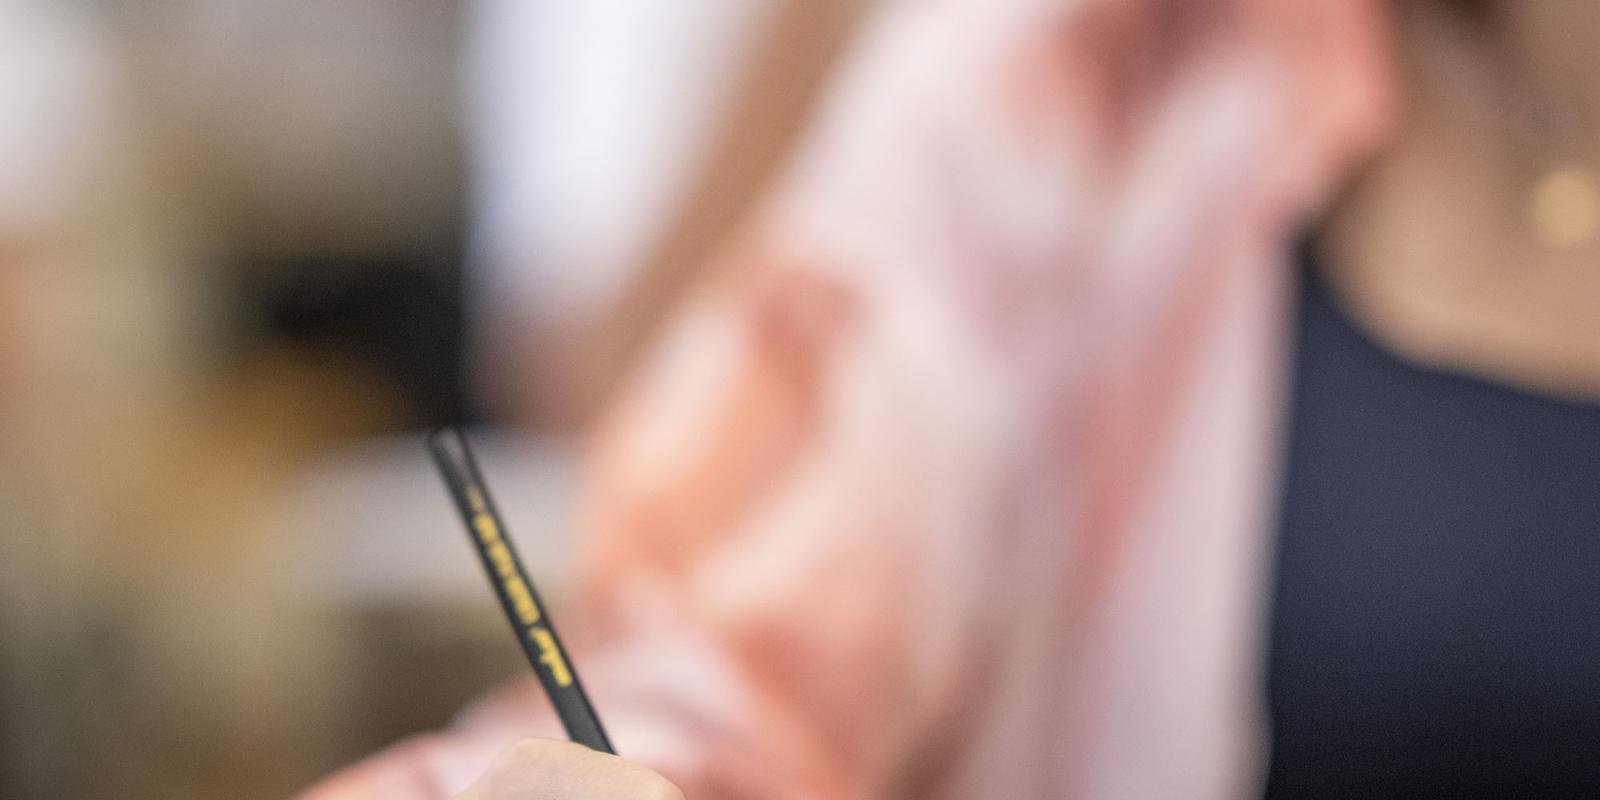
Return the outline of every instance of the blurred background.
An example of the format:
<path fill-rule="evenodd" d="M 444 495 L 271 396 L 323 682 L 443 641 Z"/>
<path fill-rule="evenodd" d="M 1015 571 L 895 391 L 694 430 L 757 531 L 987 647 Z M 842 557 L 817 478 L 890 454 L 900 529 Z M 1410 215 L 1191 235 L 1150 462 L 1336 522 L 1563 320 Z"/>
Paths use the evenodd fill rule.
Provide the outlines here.
<path fill-rule="evenodd" d="M 563 605 L 580 436 L 726 236 L 770 182 L 874 0 L 341 0 L 0 0 L 0 798 L 282 798 L 387 743 L 443 725 L 476 694 L 528 671 L 423 451 L 426 431 L 450 423 L 469 429 L 514 534 L 551 605 Z M 1424 362 L 1587 399 L 1595 395 L 1593 246 L 1600 238 L 1600 186 L 1585 143 L 1588 100 L 1520 97 L 1544 85 L 1592 87 L 1586 66 L 1597 18 L 1583 5 L 1494 5 L 1504 39 L 1479 35 L 1489 3 L 1440 0 L 1396 15 L 1407 101 L 1427 113 L 1390 152 L 1397 191 L 1368 174 L 1350 230 L 1421 246 L 1368 295 L 1402 302 L 1373 318 L 1449 325 L 1393 328 Z M 1008 170 L 1034 164 L 983 151 L 1000 167 L 961 208 L 989 206 L 1021 241 L 1059 222 Z M 1439 117 L 1510 154 L 1507 184 L 1433 181 L 1481 158 L 1423 124 L 1460 107 L 1483 116 Z M 1092 58 L 1123 62 L 1120 42 L 1145 29 L 1140 13 L 1113 14 Z M 1194 3 L 1194 16 L 1148 27 L 1210 43 L 1210 3 Z M 955 105 L 936 121 L 986 148 L 990 124 Z M 1012 302 L 998 290 L 978 305 Z"/>
<path fill-rule="evenodd" d="M 421 432 L 446 422 L 469 425 L 541 586 L 559 605 L 577 432 L 686 284 L 707 248 L 759 191 L 868 0 L 708 0 L 701 2 L 454 0 L 427 3 L 206 0 L 0 0 L 0 797 L 281 798 L 337 766 L 407 734 L 443 724 L 466 699 L 525 669 L 423 456 Z"/>

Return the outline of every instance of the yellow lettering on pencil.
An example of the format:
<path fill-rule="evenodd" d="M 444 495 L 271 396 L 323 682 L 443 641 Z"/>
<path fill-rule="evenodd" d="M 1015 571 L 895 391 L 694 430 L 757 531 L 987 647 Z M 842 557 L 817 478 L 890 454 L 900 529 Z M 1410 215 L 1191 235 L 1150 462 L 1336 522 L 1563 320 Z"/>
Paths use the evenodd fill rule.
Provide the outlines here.
<path fill-rule="evenodd" d="M 518 575 L 507 579 L 503 583 L 506 593 L 510 599 L 519 621 L 522 625 L 531 625 L 539 621 L 541 615 L 527 584 Z"/>
<path fill-rule="evenodd" d="M 485 511 L 487 506 L 485 499 L 480 491 L 475 487 L 469 487 L 467 492 L 469 505 L 474 512 L 481 513 Z"/>
<path fill-rule="evenodd" d="M 498 541 L 487 548 L 486 552 L 498 575 L 503 579 L 508 579 L 516 575 L 517 571 L 509 549 L 504 542 Z"/>
<path fill-rule="evenodd" d="M 500 534 L 497 526 L 492 518 L 483 512 L 473 516 L 472 524 L 481 541 L 487 545 L 500 540 Z"/>
<path fill-rule="evenodd" d="M 542 627 L 531 630 L 530 633 L 541 653 L 539 660 L 549 668 L 558 686 L 567 688 L 572 682 L 572 675 L 559 648 L 557 647 L 553 636 L 548 629 Z"/>

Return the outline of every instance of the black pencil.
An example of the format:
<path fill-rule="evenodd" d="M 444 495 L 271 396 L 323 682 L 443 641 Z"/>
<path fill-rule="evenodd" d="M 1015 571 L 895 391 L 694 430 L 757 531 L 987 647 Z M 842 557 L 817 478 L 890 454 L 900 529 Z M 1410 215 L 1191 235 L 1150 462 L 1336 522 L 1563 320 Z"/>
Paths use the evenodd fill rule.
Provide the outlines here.
<path fill-rule="evenodd" d="M 517 635 L 522 648 L 556 710 L 570 739 L 600 752 L 615 752 L 588 698 L 533 585 L 520 560 L 484 484 L 478 466 L 463 436 L 453 429 L 436 431 L 428 440 L 432 456 L 448 488 L 501 605 Z"/>

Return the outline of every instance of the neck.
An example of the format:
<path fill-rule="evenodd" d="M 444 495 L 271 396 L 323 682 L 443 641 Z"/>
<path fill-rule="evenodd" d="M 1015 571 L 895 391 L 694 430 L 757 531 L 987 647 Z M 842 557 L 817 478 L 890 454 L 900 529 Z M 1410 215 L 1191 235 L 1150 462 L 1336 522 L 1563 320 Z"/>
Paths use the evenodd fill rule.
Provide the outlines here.
<path fill-rule="evenodd" d="M 1470 132 L 1495 139 L 1505 159 L 1553 160 L 1567 158 L 1600 161 L 1600 95 L 1600 4 L 1589 0 L 1479 0 L 1465 13 L 1460 2 L 1410 2 L 1400 4 L 1402 48 L 1411 55 L 1407 78 L 1414 95 L 1424 103 L 1423 113 L 1441 113 L 1446 117 L 1472 115 Z"/>
<path fill-rule="evenodd" d="M 1600 112 L 1600 82 L 1595 77 L 1600 70 L 1600 53 L 1595 48 L 1600 39 L 1600 5 L 1590 0 L 1501 0 L 1486 7 L 1479 22 L 1480 38 L 1491 51 L 1485 54 L 1507 72 L 1516 75 L 1524 85 L 1539 88 L 1551 101 L 1578 106 L 1589 112 Z M 1588 113 L 1588 119 L 1600 119 L 1600 113 Z"/>
<path fill-rule="evenodd" d="M 1600 256 L 1600 240 L 1591 234 L 1552 245 L 1530 221 L 1545 178 L 1571 163 L 1587 175 L 1600 174 L 1600 136 L 1590 136 L 1589 120 L 1600 122 L 1600 83 L 1589 77 L 1590 67 L 1600 74 L 1600 58 L 1578 43 L 1600 41 L 1600 4 L 1589 0 L 1507 0 L 1483 4 L 1480 14 L 1462 14 L 1454 3 L 1397 2 L 1406 112 L 1395 139 L 1330 216 L 1322 240 L 1332 284 L 1375 334 L 1417 359 L 1563 393 L 1600 394 Z"/>

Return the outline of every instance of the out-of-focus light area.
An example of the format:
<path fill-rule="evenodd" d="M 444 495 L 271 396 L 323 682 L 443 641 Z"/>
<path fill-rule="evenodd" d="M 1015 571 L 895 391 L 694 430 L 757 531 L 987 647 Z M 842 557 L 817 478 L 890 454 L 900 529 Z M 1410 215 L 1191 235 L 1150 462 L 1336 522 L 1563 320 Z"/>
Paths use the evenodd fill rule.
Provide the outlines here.
<path fill-rule="evenodd" d="M 0 642 L 0 797 L 276 798 L 402 735 L 445 723 L 467 698 L 524 669 L 425 457 L 418 434 L 440 424 L 468 424 L 531 567 L 558 605 L 574 475 L 572 434 L 603 398 L 610 364 L 648 332 L 683 280 L 653 264 L 689 264 L 726 214 L 687 214 L 685 197 L 744 198 L 784 142 L 764 135 L 797 111 L 753 102 L 741 67 L 790 3 L 464 0 L 428 3 L 0 0 Z M 733 188 L 706 176 L 728 141 L 748 149 Z M 811 82 L 803 57 L 781 81 Z M 748 119 L 756 135 L 730 134 L 728 119 Z"/>

